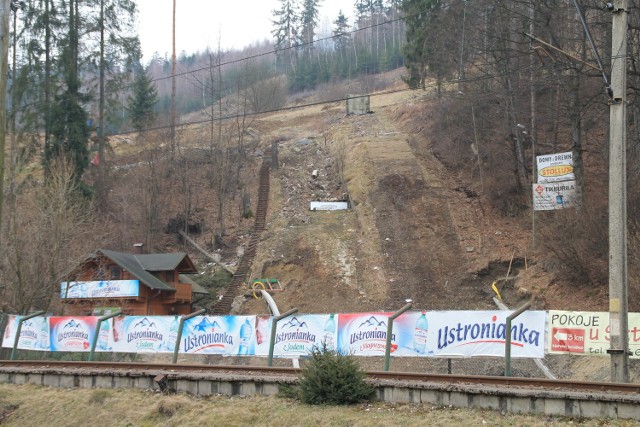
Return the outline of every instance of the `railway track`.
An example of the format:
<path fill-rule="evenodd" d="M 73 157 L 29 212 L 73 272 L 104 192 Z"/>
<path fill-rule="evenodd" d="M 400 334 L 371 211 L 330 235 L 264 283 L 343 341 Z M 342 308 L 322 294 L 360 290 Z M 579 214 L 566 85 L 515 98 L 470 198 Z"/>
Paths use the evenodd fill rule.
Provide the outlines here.
<path fill-rule="evenodd" d="M 255 220 L 253 229 L 250 240 L 238 265 L 238 267 L 224 293 L 222 297 L 213 307 L 211 311 L 213 315 L 222 315 L 227 314 L 231 311 L 232 304 L 241 286 L 250 279 L 249 275 L 256 252 L 261 233 L 265 230 L 270 186 L 271 152 L 269 148 L 265 153 L 259 175 L 259 181 L 258 200 L 255 215 Z"/>
<path fill-rule="evenodd" d="M 11 361 L 1 360 L 0 371 L 10 371 L 26 373 L 56 372 L 60 373 L 85 372 L 96 374 L 116 375 L 129 374 L 136 376 L 161 373 L 174 376 L 204 374 L 209 375 L 224 374 L 256 379 L 275 376 L 296 378 L 302 373 L 301 369 L 281 367 L 226 365 L 180 364 L 139 363 L 123 362 L 39 361 Z M 640 384 L 572 381 L 511 377 L 498 377 L 473 375 L 469 376 L 404 372 L 366 371 L 366 378 L 387 382 L 391 381 L 403 383 L 434 383 L 452 385 L 470 385 L 539 390 L 596 393 L 600 394 L 617 393 L 640 395 Z"/>

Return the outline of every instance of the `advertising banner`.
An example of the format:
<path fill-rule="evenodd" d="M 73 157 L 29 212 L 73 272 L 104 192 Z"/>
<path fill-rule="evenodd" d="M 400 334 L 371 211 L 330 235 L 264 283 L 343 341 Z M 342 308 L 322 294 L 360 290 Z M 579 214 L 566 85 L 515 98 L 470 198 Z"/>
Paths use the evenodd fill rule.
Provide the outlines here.
<path fill-rule="evenodd" d="M 139 296 L 139 280 L 112 280 L 110 281 L 84 281 L 60 282 L 60 295 L 61 299 L 70 298 L 127 298 Z"/>
<path fill-rule="evenodd" d="M 554 354 L 599 355 L 608 356 L 607 351 L 610 347 L 610 329 L 608 312 L 585 312 L 549 311 L 549 317 L 547 339 L 547 353 Z M 628 313 L 629 349 L 631 353 L 630 358 L 640 358 L 640 313 Z"/>
<path fill-rule="evenodd" d="M 61 317 L 49 317 L 50 333 L 50 347 L 51 351 L 89 352 L 94 335 L 96 332 L 96 325 L 99 317 L 89 317 L 91 316 L 80 317 L 65 316 Z"/>
<path fill-rule="evenodd" d="M 180 316 L 119 316 L 112 319 L 112 325 L 111 329 L 112 333 L 108 333 L 108 339 L 103 341 L 101 335 L 96 346 L 98 351 L 112 351 L 117 352 L 140 353 L 154 352 L 157 353 L 173 353 L 176 343 L 178 331 Z M 103 327 L 101 326 L 100 334 L 102 334 Z M 104 342 L 106 347 L 100 346 Z"/>
<path fill-rule="evenodd" d="M 20 335 L 17 348 L 26 350 L 49 351 L 49 323 L 47 318 L 43 316 L 39 316 L 26 320 L 22 324 Z M 21 316 L 10 315 L 8 319 L 8 323 L 3 336 L 2 347 L 13 348 L 15 340 L 15 334 L 17 333 L 18 323 Z"/>
<path fill-rule="evenodd" d="M 482 356 L 495 356 L 504 357 L 506 337 L 506 318 L 512 311 L 443 311 L 428 313 L 431 329 L 427 343 L 429 350 L 433 351 L 433 356 L 461 356 L 465 357 Z M 511 356 L 515 358 L 544 358 L 544 337 L 546 316 L 544 311 L 526 311 L 512 321 L 511 330 Z"/>
<path fill-rule="evenodd" d="M 392 333 L 390 355 L 401 357 L 461 357 L 490 356 L 503 357 L 505 352 L 506 326 L 506 317 L 512 312 L 508 311 L 456 311 L 420 312 L 412 311 L 404 313 L 394 320 Z M 340 314 L 338 339 L 339 351 L 360 356 L 385 355 L 387 324 L 390 313 L 362 313 L 360 314 Z M 512 338 L 511 351 L 512 357 L 544 358 L 545 311 L 527 311 L 512 321 Z"/>
<path fill-rule="evenodd" d="M 563 182 L 544 183 L 532 184 L 534 210 L 551 210 L 567 208 L 575 206 L 577 200 L 576 181 L 561 181 Z"/>
<path fill-rule="evenodd" d="M 362 313 L 340 314 L 338 317 L 338 351 L 344 354 L 350 354 L 360 356 L 385 356 L 387 332 L 387 325 L 388 318 L 392 313 L 375 312 L 377 313 Z M 393 354 L 398 345 L 392 335 L 392 340 L 391 353 Z"/>
<path fill-rule="evenodd" d="M 337 315 L 333 314 L 327 315 L 296 315 L 283 319 L 278 322 L 275 337 L 274 356 L 279 357 L 293 357 L 308 356 L 315 349 L 322 349 L 325 342 L 328 350 L 336 351 L 337 321 Z M 266 348 L 259 346 L 256 351 L 256 355 L 268 355 L 268 340 L 271 335 L 266 335 Z"/>
<path fill-rule="evenodd" d="M 537 180 L 538 183 L 547 183 L 559 181 L 566 181 L 575 180 L 572 156 L 572 152 L 565 152 L 553 154 L 536 156 L 537 162 L 538 179 Z"/>
<path fill-rule="evenodd" d="M 256 316 L 197 316 L 187 320 L 184 324 L 182 339 L 180 345 L 180 352 L 185 353 L 232 355 L 255 355 L 256 335 L 255 330 Z"/>

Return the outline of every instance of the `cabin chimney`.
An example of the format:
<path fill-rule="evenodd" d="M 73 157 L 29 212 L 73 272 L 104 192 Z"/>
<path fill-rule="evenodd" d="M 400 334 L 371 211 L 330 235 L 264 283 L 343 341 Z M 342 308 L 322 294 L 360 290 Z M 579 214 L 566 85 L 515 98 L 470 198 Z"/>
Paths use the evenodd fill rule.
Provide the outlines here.
<path fill-rule="evenodd" d="M 142 254 L 143 252 L 143 248 L 144 244 L 142 243 L 137 243 L 133 244 L 134 248 L 134 252 L 137 254 Z"/>

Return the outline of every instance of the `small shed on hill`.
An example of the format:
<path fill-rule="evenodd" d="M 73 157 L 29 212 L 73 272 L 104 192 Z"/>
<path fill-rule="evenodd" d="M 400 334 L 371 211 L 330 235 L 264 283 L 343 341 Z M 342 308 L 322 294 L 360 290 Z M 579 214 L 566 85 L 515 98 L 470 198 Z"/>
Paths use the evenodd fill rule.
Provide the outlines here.
<path fill-rule="evenodd" d="M 370 104 L 370 95 L 353 95 L 351 94 L 346 96 L 346 112 L 348 116 L 353 114 L 358 115 L 371 113 Z"/>
<path fill-rule="evenodd" d="M 60 283 L 60 298 L 65 307 L 65 314 L 76 315 L 92 315 L 108 308 L 112 311 L 118 309 L 128 315 L 154 315 L 187 314 L 192 312 L 193 301 L 209 293 L 187 276 L 198 272 L 187 253 L 173 253 L 135 254 L 118 252 L 105 249 L 100 249 L 87 257 L 67 275 L 66 280 Z"/>

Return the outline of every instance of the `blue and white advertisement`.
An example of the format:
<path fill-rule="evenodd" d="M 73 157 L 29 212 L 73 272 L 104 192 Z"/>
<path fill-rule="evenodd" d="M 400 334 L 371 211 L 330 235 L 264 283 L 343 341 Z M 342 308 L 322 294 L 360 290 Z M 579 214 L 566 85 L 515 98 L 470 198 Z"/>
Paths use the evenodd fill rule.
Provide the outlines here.
<path fill-rule="evenodd" d="M 60 295 L 61 299 L 74 298 L 125 298 L 138 297 L 140 288 L 138 280 L 112 280 L 108 281 L 84 281 L 60 282 Z"/>
<path fill-rule="evenodd" d="M 105 323 L 109 323 L 108 330 L 113 332 L 107 332 L 108 340 L 99 339 L 96 347 L 96 351 L 108 351 L 134 353 L 173 353 L 176 343 L 180 318 L 179 316 L 119 316 L 109 320 L 102 323 L 100 330 L 101 335 Z M 100 344 L 105 342 L 106 346 Z"/>
<path fill-rule="evenodd" d="M 337 337 L 337 315 L 332 314 L 328 315 L 294 315 L 287 318 L 283 319 L 277 323 L 274 348 L 274 356 L 279 357 L 300 357 L 308 356 L 312 353 L 314 349 L 322 349 L 324 344 L 328 350 L 336 351 Z M 267 341 L 266 350 L 268 355 L 268 343 Z M 260 351 L 255 355 L 263 355 Z"/>
<path fill-rule="evenodd" d="M 49 341 L 49 326 L 48 317 L 40 316 L 25 320 L 22 324 L 17 348 L 26 350 L 49 351 L 50 346 Z M 22 316 L 9 315 L 8 323 L 3 336 L 2 347 L 12 348 L 14 344 L 19 321 Z"/>
<path fill-rule="evenodd" d="M 395 320 L 393 329 L 398 347 L 395 354 L 399 356 L 472 357 L 477 356 L 490 356 L 503 357 L 505 352 L 506 332 L 506 318 L 512 311 L 437 311 L 433 312 L 406 312 Z M 544 358 L 545 311 L 528 311 L 513 319 L 511 329 L 511 357 Z"/>
<path fill-rule="evenodd" d="M 254 327 L 256 316 L 197 316 L 185 321 L 180 346 L 180 352 L 198 354 L 217 354 L 229 356 L 240 355 L 251 355 L 255 354 L 256 335 Z"/>
<path fill-rule="evenodd" d="M 349 354 L 361 356 L 385 356 L 387 334 L 388 318 L 392 313 L 352 313 L 350 314 L 340 314 L 338 318 L 338 352 L 345 354 Z M 392 334 L 390 351 L 393 356 L 397 348 L 397 343 L 395 338 L 395 334 Z"/>

